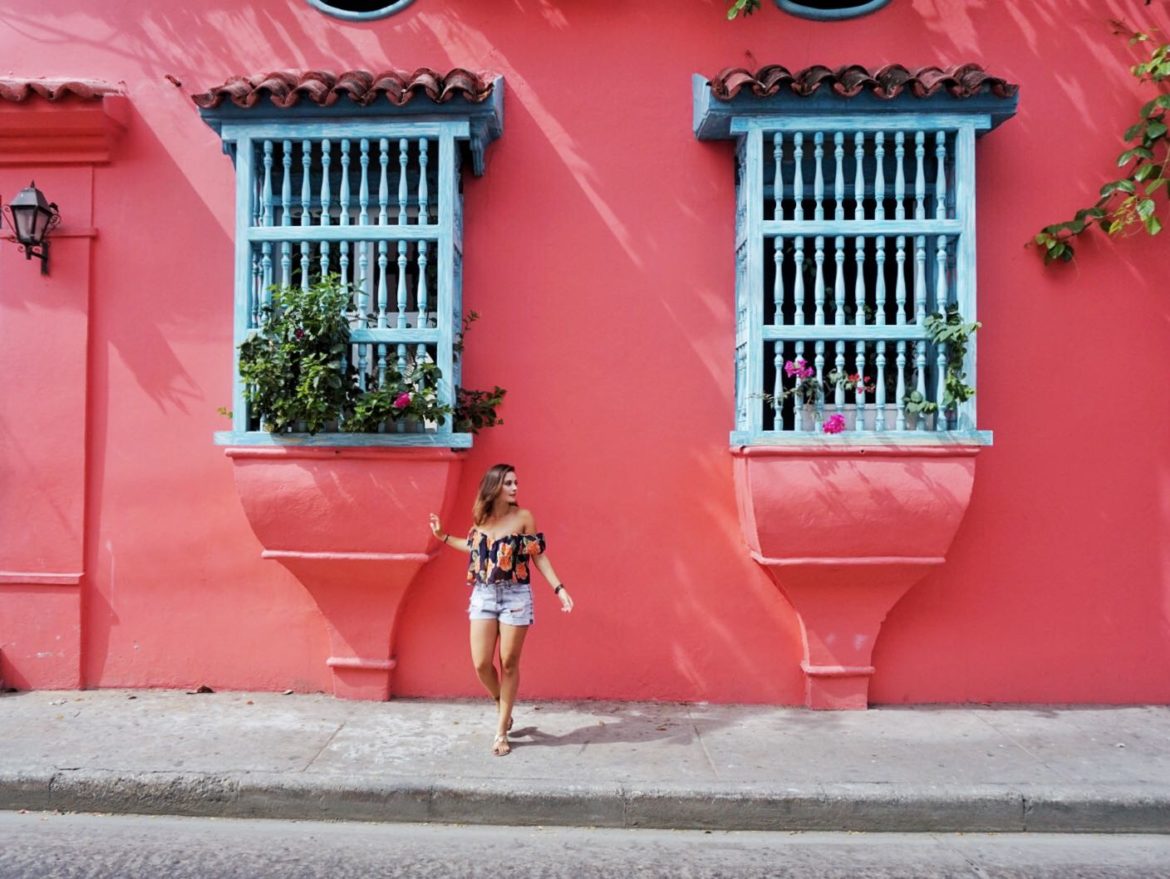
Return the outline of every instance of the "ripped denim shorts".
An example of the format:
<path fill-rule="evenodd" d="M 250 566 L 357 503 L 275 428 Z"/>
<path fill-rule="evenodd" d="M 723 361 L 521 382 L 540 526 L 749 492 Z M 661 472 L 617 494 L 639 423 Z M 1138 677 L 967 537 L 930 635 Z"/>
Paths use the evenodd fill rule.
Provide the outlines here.
<path fill-rule="evenodd" d="M 528 626 L 534 623 L 534 608 L 532 592 L 529 584 L 520 584 L 507 582 L 494 584 L 476 582 L 472 590 L 468 611 L 470 620 L 483 620 L 494 619 L 504 624 L 514 626 Z"/>

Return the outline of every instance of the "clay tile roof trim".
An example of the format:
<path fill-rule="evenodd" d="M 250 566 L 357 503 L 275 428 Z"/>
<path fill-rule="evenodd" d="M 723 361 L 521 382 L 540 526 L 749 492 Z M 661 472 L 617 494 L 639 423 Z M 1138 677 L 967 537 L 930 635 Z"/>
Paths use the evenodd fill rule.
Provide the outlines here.
<path fill-rule="evenodd" d="M 436 103 L 445 103 L 459 97 L 473 104 L 485 101 L 493 91 L 492 77 L 457 68 L 444 74 L 428 68 L 420 68 L 412 72 L 390 70 L 374 74 L 365 70 L 350 70 L 339 74 L 320 70 L 298 71 L 277 71 L 249 76 L 236 76 L 202 94 L 191 96 L 196 105 L 204 109 L 214 109 L 227 102 L 244 109 L 257 106 L 266 98 L 275 106 L 284 109 L 291 108 L 304 100 L 321 107 L 333 107 L 343 96 L 357 106 L 368 106 L 384 100 L 395 106 L 403 107 L 420 94 Z"/>
<path fill-rule="evenodd" d="M 55 102 L 71 99 L 82 100 L 100 100 L 106 96 L 122 94 L 120 88 L 111 84 L 90 80 L 49 80 L 45 79 L 23 80 L 0 78 L 0 102 L 21 103 L 37 98 Z"/>
<path fill-rule="evenodd" d="M 919 98 L 929 97 L 943 90 L 954 98 L 965 98 L 987 93 L 1002 98 L 1015 97 L 1019 86 L 989 74 L 976 64 L 966 64 L 947 69 L 928 67 L 911 70 L 895 63 L 873 71 L 859 65 L 848 65 L 834 69 L 821 65 L 815 65 L 793 72 L 780 65 L 764 66 L 754 73 L 744 68 L 726 68 L 709 82 L 712 94 L 718 100 L 729 101 L 745 88 L 758 97 L 767 97 L 786 92 L 803 97 L 809 97 L 822 90 L 847 98 L 866 92 L 884 99 L 892 99 L 905 92 Z"/>

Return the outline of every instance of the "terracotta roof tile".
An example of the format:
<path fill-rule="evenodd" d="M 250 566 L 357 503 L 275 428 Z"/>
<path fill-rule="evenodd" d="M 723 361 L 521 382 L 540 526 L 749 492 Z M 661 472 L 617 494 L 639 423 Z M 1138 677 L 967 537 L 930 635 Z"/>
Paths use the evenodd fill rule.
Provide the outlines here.
<path fill-rule="evenodd" d="M 437 103 L 444 103 L 458 97 L 472 103 L 482 102 L 492 93 L 492 78 L 458 68 L 443 74 L 428 68 L 420 68 L 410 73 L 391 70 L 373 74 L 365 70 L 352 70 L 339 73 L 318 70 L 300 71 L 278 71 L 257 75 L 232 77 L 222 84 L 192 98 L 200 108 L 213 109 L 228 101 L 241 108 L 255 107 L 265 96 L 278 108 L 291 108 L 303 99 L 323 107 L 333 106 L 344 94 L 354 104 L 368 106 L 383 99 L 396 106 L 403 106 L 420 94 Z"/>
<path fill-rule="evenodd" d="M 944 89 L 953 97 L 964 98 L 986 93 L 1003 98 L 1014 97 L 1019 86 L 989 74 L 976 64 L 967 64 L 944 70 L 937 67 L 925 67 L 914 70 L 895 64 L 872 71 L 860 65 L 848 65 L 834 69 L 821 65 L 815 65 L 793 72 L 780 65 L 764 66 L 754 73 L 744 68 L 727 68 L 709 81 L 713 97 L 728 102 L 745 87 L 758 97 L 771 96 L 785 90 L 799 96 L 811 96 L 823 88 L 843 97 L 853 97 L 865 91 L 880 98 L 891 99 L 906 91 L 917 97 L 927 97 Z"/>
<path fill-rule="evenodd" d="M 108 95 L 114 95 L 122 93 L 117 86 L 92 80 L 21 80 L 0 78 L 0 101 L 19 103 L 35 98 L 40 98 L 53 102 L 67 100 L 71 98 L 79 100 L 99 100 Z"/>

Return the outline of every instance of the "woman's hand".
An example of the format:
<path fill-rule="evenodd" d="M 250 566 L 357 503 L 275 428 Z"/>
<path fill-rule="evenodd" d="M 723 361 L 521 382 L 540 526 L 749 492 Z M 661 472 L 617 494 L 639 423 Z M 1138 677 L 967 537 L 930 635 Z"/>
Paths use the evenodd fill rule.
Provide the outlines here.
<path fill-rule="evenodd" d="M 429 516 L 430 525 L 433 535 L 437 538 L 442 539 L 441 525 L 439 517 L 432 512 Z"/>
<path fill-rule="evenodd" d="M 562 612 L 569 613 L 573 610 L 574 603 L 567 589 L 563 588 L 557 594 L 561 602 L 561 608 Z"/>

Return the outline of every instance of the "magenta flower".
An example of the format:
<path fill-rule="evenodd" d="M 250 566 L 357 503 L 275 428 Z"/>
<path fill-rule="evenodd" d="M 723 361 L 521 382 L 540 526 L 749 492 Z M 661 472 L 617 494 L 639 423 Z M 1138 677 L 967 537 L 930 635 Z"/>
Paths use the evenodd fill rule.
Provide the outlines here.
<path fill-rule="evenodd" d="M 404 392 L 396 398 L 393 404 L 394 408 L 401 410 L 407 407 L 410 403 L 412 399 L 412 395 L 408 392 Z"/>
<path fill-rule="evenodd" d="M 297 328 L 294 332 L 294 337 L 298 340 L 302 339 L 305 334 L 303 329 Z"/>
<path fill-rule="evenodd" d="M 815 371 L 807 362 L 803 357 L 798 356 L 795 360 L 786 362 L 784 369 L 786 374 L 790 377 L 798 377 L 802 379 L 809 378 L 815 375 Z"/>
<path fill-rule="evenodd" d="M 832 415 L 826 419 L 823 425 L 823 432 L 827 434 L 837 434 L 843 432 L 845 428 L 845 420 L 844 416 L 838 413 Z"/>

